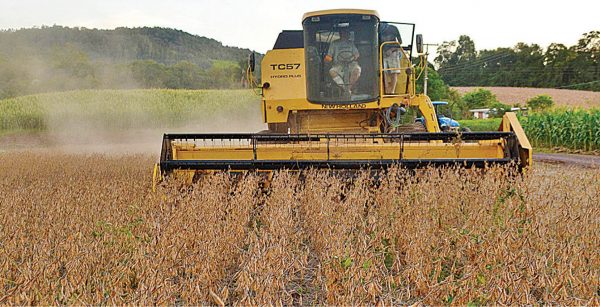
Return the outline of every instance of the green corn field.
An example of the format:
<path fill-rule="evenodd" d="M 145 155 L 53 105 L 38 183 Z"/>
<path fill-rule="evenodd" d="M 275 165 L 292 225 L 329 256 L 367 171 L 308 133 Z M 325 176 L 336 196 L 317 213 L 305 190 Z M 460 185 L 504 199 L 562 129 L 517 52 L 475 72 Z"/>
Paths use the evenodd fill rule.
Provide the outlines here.
<path fill-rule="evenodd" d="M 532 144 L 536 147 L 561 147 L 576 150 L 591 151 L 600 150 L 600 109 L 558 109 L 549 112 L 537 113 L 530 113 L 528 117 L 521 116 L 519 120 Z M 490 118 L 492 119 L 460 120 L 461 126 L 468 127 L 474 131 L 484 131 L 497 130 L 501 122 L 501 118 Z"/>
<path fill-rule="evenodd" d="M 574 110 L 559 110 L 543 113 L 534 113 L 529 115 L 526 121 L 521 121 L 524 125 L 528 137 L 535 147 L 562 147 L 579 150 L 589 151 L 600 150 L 600 109 L 582 110 L 576 109 Z"/>

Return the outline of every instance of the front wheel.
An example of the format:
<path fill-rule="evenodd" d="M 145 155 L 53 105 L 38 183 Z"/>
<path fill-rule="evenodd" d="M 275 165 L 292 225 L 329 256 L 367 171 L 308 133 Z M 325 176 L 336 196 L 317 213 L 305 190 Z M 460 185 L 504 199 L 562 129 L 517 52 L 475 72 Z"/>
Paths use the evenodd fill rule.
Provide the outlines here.
<path fill-rule="evenodd" d="M 270 133 L 287 134 L 288 132 L 289 127 L 287 123 L 269 123 L 268 126 L 268 130 Z"/>

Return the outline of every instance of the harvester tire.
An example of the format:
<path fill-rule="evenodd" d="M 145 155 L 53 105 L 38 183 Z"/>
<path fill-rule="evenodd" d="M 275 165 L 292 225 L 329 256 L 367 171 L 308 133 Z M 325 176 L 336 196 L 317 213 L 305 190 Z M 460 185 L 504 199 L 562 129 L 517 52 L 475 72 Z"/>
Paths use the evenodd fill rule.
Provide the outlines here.
<path fill-rule="evenodd" d="M 416 122 L 418 123 L 413 123 L 400 125 L 397 129 L 397 132 L 425 132 L 427 131 L 425 127 L 422 123 Z"/>
<path fill-rule="evenodd" d="M 269 123 L 268 126 L 269 129 L 267 130 L 271 133 L 288 133 L 288 129 L 289 127 L 287 123 Z"/>

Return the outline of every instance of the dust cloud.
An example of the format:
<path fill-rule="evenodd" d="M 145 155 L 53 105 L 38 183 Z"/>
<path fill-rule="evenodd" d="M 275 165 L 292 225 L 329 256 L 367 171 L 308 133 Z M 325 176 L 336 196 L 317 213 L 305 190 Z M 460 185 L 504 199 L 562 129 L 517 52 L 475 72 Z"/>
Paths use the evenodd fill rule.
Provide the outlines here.
<path fill-rule="evenodd" d="M 161 150 L 163 134 L 168 133 L 232 133 L 236 132 L 245 133 L 257 132 L 266 128 L 258 111 L 257 114 L 227 114 L 223 116 L 215 116 L 211 122 L 205 121 L 192 121 L 182 122 L 181 125 L 167 126 L 159 128 L 133 127 L 129 129 L 116 129 L 110 126 L 110 122 L 93 122 L 74 118 L 68 121 L 54 122 L 49 120 L 48 135 L 52 145 L 51 149 L 69 153 L 133 154 L 152 154 L 158 156 Z"/>
<path fill-rule="evenodd" d="M 253 101 L 245 108 L 228 107 L 224 109 L 215 108 L 204 111 L 197 108 L 189 111 L 183 110 L 183 116 L 166 119 L 156 115 L 153 111 L 148 109 L 148 104 L 140 104 L 123 102 L 124 110 L 110 110 L 114 103 L 81 103 L 49 101 L 55 97 L 51 95 L 46 97 L 42 96 L 40 103 L 44 109 L 46 128 L 44 132 L 23 134 L 10 137 L 0 138 L 0 146 L 12 150 L 46 151 L 74 154 L 108 154 L 112 155 L 135 154 L 153 155 L 158 158 L 161 149 L 163 133 L 252 133 L 266 129 L 266 125 L 262 123 L 259 99 Z M 106 94 L 99 94 L 97 99 L 106 99 Z M 89 99 L 89 91 L 85 98 Z"/>

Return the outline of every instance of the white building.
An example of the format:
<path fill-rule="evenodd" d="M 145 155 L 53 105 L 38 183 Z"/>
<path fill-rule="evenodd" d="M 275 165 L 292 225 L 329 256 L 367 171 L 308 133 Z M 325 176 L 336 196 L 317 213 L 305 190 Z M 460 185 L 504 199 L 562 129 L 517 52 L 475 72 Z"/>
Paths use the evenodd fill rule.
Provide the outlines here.
<path fill-rule="evenodd" d="M 495 109 L 485 108 L 481 108 L 483 109 L 473 109 L 469 110 L 473 115 L 474 120 L 475 119 L 486 119 L 490 117 L 490 112 L 492 112 L 493 113 Z M 512 107 L 511 110 L 512 112 L 523 111 L 527 111 L 527 108 Z"/>
<path fill-rule="evenodd" d="M 488 108 L 485 108 L 481 109 L 472 109 L 468 111 L 472 113 L 473 113 L 473 118 L 478 119 L 485 119 L 489 118 L 489 113 L 490 109 Z"/>

